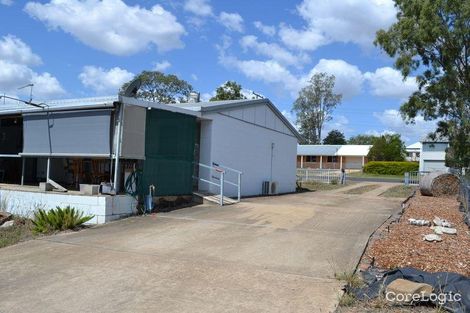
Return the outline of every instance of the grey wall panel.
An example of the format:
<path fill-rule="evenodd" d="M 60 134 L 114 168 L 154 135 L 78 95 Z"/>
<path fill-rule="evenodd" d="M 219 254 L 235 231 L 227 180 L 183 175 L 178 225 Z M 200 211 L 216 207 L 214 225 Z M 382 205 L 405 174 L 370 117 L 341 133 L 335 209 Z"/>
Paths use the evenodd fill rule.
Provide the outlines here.
<path fill-rule="evenodd" d="M 82 111 L 55 112 L 27 114 L 24 115 L 24 145 L 23 154 L 28 155 L 49 155 L 104 156 L 110 155 L 110 136 L 111 110 L 86 110 Z"/>
<path fill-rule="evenodd" d="M 141 107 L 126 105 L 124 108 L 124 116 L 122 140 L 121 154 L 120 154 L 122 158 L 133 159 L 145 159 L 145 136 L 146 118 L 146 114 L 147 108 Z"/>

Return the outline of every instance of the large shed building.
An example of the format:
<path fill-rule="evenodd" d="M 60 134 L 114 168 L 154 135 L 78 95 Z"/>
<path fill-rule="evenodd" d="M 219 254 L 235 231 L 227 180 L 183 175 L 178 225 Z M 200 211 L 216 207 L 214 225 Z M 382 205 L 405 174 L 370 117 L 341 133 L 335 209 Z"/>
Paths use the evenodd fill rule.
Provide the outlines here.
<path fill-rule="evenodd" d="M 155 185 L 155 196 L 190 195 L 195 192 L 235 197 L 295 191 L 296 170 L 295 157 L 299 134 L 268 99 L 171 104 L 161 104 L 123 96 L 113 97 L 49 101 L 36 108 L 18 103 L 7 104 L 0 108 L 0 198 L 9 198 L 15 207 L 28 208 L 38 201 L 49 207 L 71 204 L 97 216 L 97 222 L 103 222 L 132 212 L 135 206 L 126 191 L 140 189 L 147 193 L 150 185 Z M 88 186 L 100 186 L 100 192 L 94 197 L 104 197 L 96 205 L 80 204 L 86 198 L 82 192 Z M 38 190 L 37 185 L 47 182 L 53 190 Z M 75 196 L 72 202 L 67 196 Z"/>

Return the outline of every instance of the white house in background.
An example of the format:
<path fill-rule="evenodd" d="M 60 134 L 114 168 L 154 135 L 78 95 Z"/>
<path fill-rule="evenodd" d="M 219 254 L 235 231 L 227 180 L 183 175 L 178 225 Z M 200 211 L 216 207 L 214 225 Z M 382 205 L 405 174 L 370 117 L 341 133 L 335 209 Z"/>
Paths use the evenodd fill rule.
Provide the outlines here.
<path fill-rule="evenodd" d="M 446 140 L 438 140 L 434 141 L 432 140 L 426 139 L 421 142 L 422 146 L 421 149 L 419 162 L 419 171 L 446 171 L 449 169 L 445 165 L 445 160 L 446 150 L 450 143 Z"/>
<path fill-rule="evenodd" d="M 297 145 L 297 167 L 300 168 L 336 169 L 362 169 L 364 165 L 368 162 L 367 156 L 372 145 Z"/>
<path fill-rule="evenodd" d="M 420 160 L 420 156 L 422 144 L 421 142 L 416 142 L 416 143 L 409 145 L 406 148 L 406 160 L 409 161 L 418 161 Z"/>

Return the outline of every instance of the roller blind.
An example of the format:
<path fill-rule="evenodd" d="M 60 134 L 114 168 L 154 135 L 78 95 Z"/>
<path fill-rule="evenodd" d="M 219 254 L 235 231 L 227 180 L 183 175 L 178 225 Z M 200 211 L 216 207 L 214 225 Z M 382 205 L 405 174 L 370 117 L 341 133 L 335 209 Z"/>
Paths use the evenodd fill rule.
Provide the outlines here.
<path fill-rule="evenodd" d="M 111 120 L 111 110 L 85 110 L 83 111 L 75 111 L 39 113 L 32 113 L 23 115 L 24 135 L 23 155 L 29 155 L 71 156 L 110 156 L 111 134 L 110 128 Z"/>

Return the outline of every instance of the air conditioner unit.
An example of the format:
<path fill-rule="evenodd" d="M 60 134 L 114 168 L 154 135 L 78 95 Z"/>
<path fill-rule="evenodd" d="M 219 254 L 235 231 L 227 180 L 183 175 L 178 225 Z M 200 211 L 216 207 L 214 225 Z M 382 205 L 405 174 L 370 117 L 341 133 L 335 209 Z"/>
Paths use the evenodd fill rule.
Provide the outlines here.
<path fill-rule="evenodd" d="M 263 181 L 262 186 L 262 195 L 270 195 L 277 194 L 278 192 L 278 182 L 272 181 Z"/>

